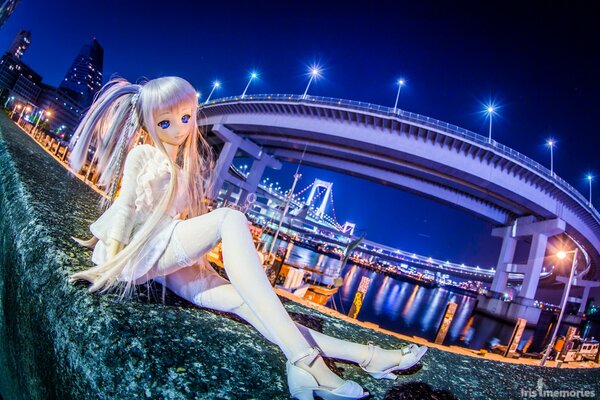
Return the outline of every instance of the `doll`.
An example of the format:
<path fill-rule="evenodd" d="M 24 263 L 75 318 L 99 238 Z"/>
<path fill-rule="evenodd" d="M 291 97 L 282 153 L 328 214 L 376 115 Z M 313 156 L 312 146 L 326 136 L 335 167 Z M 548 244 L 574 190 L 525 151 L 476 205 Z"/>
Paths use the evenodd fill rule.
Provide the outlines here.
<path fill-rule="evenodd" d="M 312 399 L 315 394 L 324 399 L 359 399 L 368 395 L 357 382 L 342 379 L 326 367 L 322 357 L 332 357 L 356 362 L 375 379 L 395 379 L 394 371 L 406 369 L 417 363 L 428 348 L 410 345 L 398 350 L 386 350 L 371 344 L 363 345 L 325 335 L 293 322 L 269 283 L 254 246 L 245 215 L 231 208 L 219 208 L 208 212 L 205 199 L 213 180 L 214 159 L 211 149 L 198 127 L 196 91 L 186 80 L 176 77 L 161 77 L 138 85 L 119 78 L 109 81 L 99 93 L 74 134 L 69 161 L 75 171 L 81 170 L 93 148 L 93 160 L 100 175 L 98 184 L 105 187 L 109 197 L 101 201 L 107 210 L 89 227 L 94 237 L 87 241 L 76 239 L 80 244 L 94 248 L 92 260 L 97 266 L 71 275 L 70 281 L 84 280 L 90 282 L 89 292 L 119 291 L 122 298 L 129 297 L 136 285 L 152 279 L 187 300 L 199 306 L 237 314 L 257 329 L 264 337 L 278 346 L 287 357 L 286 368 L 288 385 L 291 396 L 298 399 Z M 206 253 L 221 241 L 224 267 L 229 280 L 222 277 L 207 262 Z M 137 145 L 142 136 L 147 143 Z"/>

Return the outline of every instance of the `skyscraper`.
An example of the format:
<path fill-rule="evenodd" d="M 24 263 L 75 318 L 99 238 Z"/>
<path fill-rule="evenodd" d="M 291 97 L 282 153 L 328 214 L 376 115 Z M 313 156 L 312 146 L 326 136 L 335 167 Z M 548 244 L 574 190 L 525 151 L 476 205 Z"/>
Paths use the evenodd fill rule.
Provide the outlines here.
<path fill-rule="evenodd" d="M 7 52 L 0 58 L 0 94 L 5 95 L 10 94 L 19 96 L 24 101 L 35 102 L 42 90 L 40 85 L 42 80 L 41 76 L 23 62 L 22 57 L 30 42 L 31 35 L 29 31 L 21 30 L 15 37 Z M 8 94 L 3 90 L 8 88 Z"/>
<path fill-rule="evenodd" d="M 13 12 L 20 0 L 0 0 L 0 29 Z"/>
<path fill-rule="evenodd" d="M 94 36 L 91 43 L 83 46 L 79 53 L 76 57 L 62 82 L 59 87 L 60 90 L 66 93 L 72 98 L 76 100 L 82 108 L 87 108 L 92 102 L 94 96 L 102 86 L 103 54 L 103 49 Z"/>
<path fill-rule="evenodd" d="M 25 51 L 28 47 L 31 41 L 31 35 L 30 31 L 22 30 L 15 36 L 13 41 L 8 50 L 8 52 L 12 54 L 15 58 L 20 59 L 23 55 Z"/>

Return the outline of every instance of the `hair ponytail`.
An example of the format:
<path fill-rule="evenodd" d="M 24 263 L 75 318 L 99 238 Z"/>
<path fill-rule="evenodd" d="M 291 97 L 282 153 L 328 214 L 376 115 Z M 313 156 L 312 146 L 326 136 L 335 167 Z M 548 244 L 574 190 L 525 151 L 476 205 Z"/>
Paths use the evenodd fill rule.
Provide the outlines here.
<path fill-rule="evenodd" d="M 140 85 L 132 84 L 121 78 L 115 78 L 107 83 L 98 94 L 89 110 L 77 128 L 71 141 L 69 163 L 75 172 L 79 172 L 88 160 L 88 154 L 91 148 L 95 149 L 94 156 L 90 162 L 90 169 L 95 162 L 99 175 L 98 185 L 104 187 L 109 197 L 101 202 L 103 206 L 109 205 L 113 200 L 122 171 L 124 158 L 131 147 L 141 127 L 138 119 L 137 101 L 141 89 Z"/>

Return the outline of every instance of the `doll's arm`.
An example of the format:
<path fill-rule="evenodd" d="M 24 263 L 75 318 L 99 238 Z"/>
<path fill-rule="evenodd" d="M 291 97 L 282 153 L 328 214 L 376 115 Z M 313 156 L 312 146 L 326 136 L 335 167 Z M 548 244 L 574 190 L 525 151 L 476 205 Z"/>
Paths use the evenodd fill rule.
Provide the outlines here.
<path fill-rule="evenodd" d="M 144 165 L 147 158 L 145 145 L 141 145 L 136 147 L 129 152 L 125 160 L 122 182 L 119 195 L 110 207 L 95 223 L 90 226 L 90 231 L 97 237 L 109 244 L 113 241 L 119 242 L 123 245 L 128 245 L 135 220 L 135 204 L 136 196 L 137 178 Z M 114 243 L 111 248 L 114 252 L 112 255 L 116 254 L 119 250 Z"/>
<path fill-rule="evenodd" d="M 109 244 L 107 251 L 107 256 L 109 260 L 119 253 L 125 246 L 125 244 L 114 239 L 110 239 Z"/>

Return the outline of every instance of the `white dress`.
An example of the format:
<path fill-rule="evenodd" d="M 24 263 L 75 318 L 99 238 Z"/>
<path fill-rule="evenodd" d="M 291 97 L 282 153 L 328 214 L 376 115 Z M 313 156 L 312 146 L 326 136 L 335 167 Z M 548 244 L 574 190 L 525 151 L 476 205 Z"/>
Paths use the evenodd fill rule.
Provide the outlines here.
<path fill-rule="evenodd" d="M 90 227 L 90 231 L 99 239 L 93 251 L 92 260 L 96 265 L 106 262 L 108 246 L 110 239 L 115 239 L 122 243 L 127 244 L 140 233 L 140 229 L 150 216 L 168 186 L 171 177 L 166 156 L 152 145 L 145 144 L 137 146 L 130 151 L 126 157 L 120 194 L 110 207 Z M 173 205 L 166 215 L 160 221 L 155 234 L 126 266 L 118 278 L 121 281 L 128 281 L 138 284 L 146 282 L 144 275 L 155 265 L 167 246 L 176 225 L 180 222 L 179 214 L 185 207 L 186 203 L 185 182 L 186 178 L 182 171 L 178 169 L 178 191 Z M 189 261 L 183 252 L 181 256 L 183 262 Z"/>

